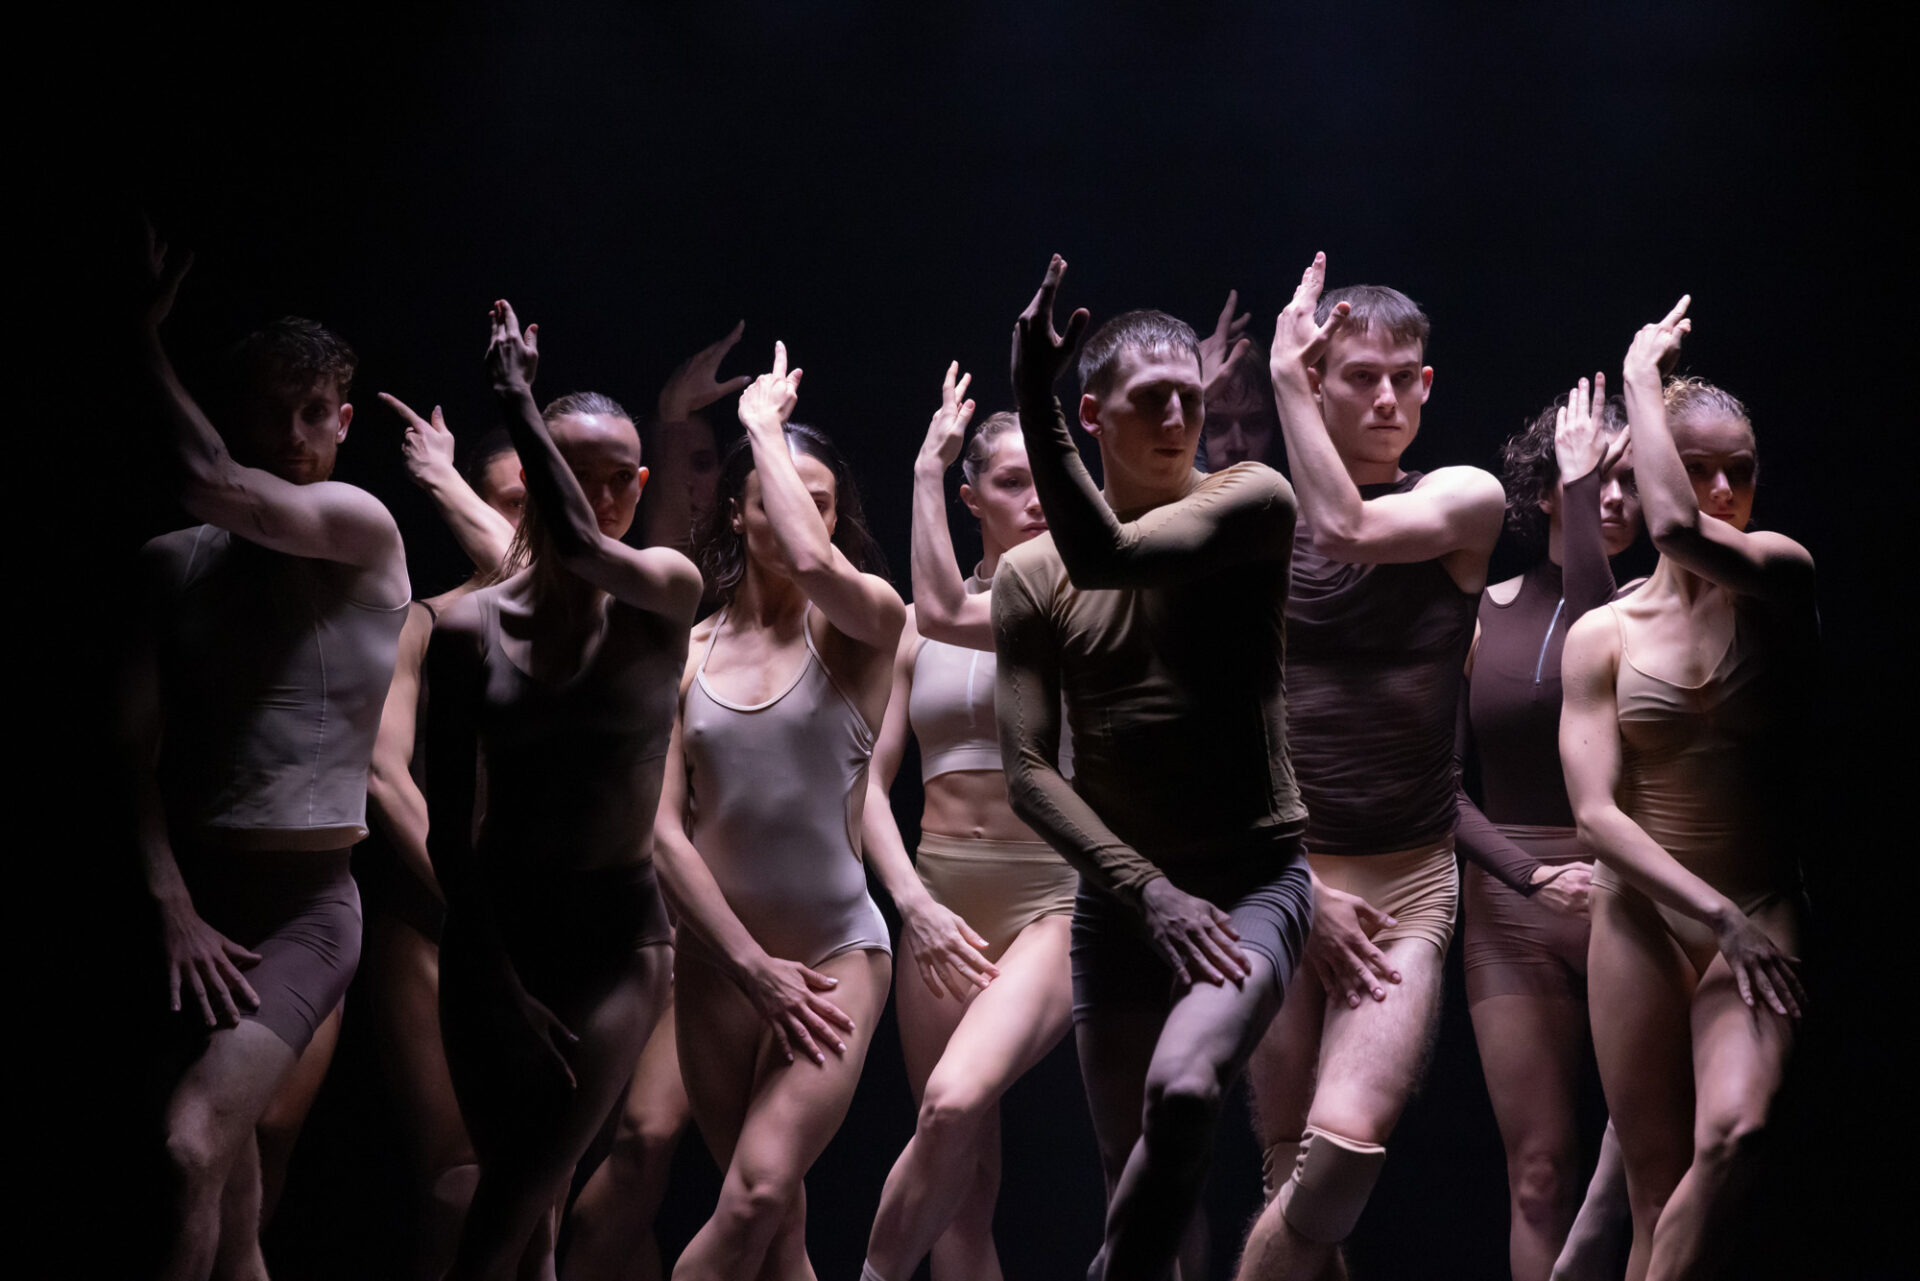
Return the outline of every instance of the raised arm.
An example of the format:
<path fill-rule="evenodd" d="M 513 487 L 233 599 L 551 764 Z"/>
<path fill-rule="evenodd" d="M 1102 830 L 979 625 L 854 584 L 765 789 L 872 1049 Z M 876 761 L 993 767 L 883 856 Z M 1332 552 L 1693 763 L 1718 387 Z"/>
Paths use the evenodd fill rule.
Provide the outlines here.
<path fill-rule="evenodd" d="M 943 383 L 941 408 L 933 415 L 915 462 L 910 560 L 914 602 L 914 625 L 922 636 L 970 648 L 992 650 L 991 593 L 968 594 L 959 569 L 947 516 L 945 476 L 962 451 L 966 428 L 976 404 L 965 396 L 972 375 L 960 375 L 957 361 L 950 364 Z"/>
<path fill-rule="evenodd" d="M 532 395 L 531 386 L 538 362 L 537 325 L 521 330 L 510 305 L 502 299 L 494 304 L 487 360 L 495 392 L 526 475 L 528 490 L 564 568 L 630 606 L 659 614 L 682 625 L 691 625 L 703 590 L 699 572 L 685 556 L 668 548 L 635 549 L 601 532 L 591 504 L 550 434 Z"/>
<path fill-rule="evenodd" d="M 936 997 L 952 995 L 960 1000 L 998 975 L 998 969 L 983 956 L 987 942 L 959 916 L 933 898 L 915 870 L 892 812 L 889 793 L 903 758 L 909 730 L 908 714 L 913 666 L 922 641 L 914 626 L 916 611 L 910 607 L 894 663 L 892 690 L 872 754 L 862 824 L 864 855 L 902 918 L 903 936 L 926 983 Z"/>
<path fill-rule="evenodd" d="M 675 910 L 678 929 L 696 934 L 720 969 L 744 992 L 773 1030 L 776 1046 L 790 1063 L 796 1049 L 817 1063 L 825 1062 L 824 1046 L 844 1055 L 843 1033 L 853 1029 L 853 1020 L 825 995 L 837 986 L 837 980 L 797 962 L 769 956 L 741 923 L 686 832 L 685 817 L 688 796 L 681 716 L 676 712 L 654 829 L 654 857 L 661 883 Z"/>
<path fill-rule="evenodd" d="M 1225 478 L 1200 498 L 1165 504 L 1128 523 L 1119 520 L 1093 482 L 1075 446 L 1064 414 L 1052 391 L 1089 321 L 1084 308 L 1073 312 L 1064 337 L 1053 328 L 1053 307 L 1067 263 L 1055 254 L 1037 293 L 1015 323 L 1012 358 L 1015 397 L 1035 482 L 1053 539 L 1074 585 L 1082 590 L 1150 586 L 1185 580 L 1237 564 L 1259 561 L 1285 563 L 1291 554 L 1294 520 L 1293 494 L 1283 478 L 1263 468 L 1249 468 Z"/>
<path fill-rule="evenodd" d="M 894 652 L 904 620 L 904 604 L 885 579 L 859 571 L 833 544 L 823 513 L 831 496 L 811 493 L 795 466 L 785 438 L 785 426 L 795 405 L 802 369 L 788 369 L 785 344 L 776 341 L 773 371 L 757 378 L 741 395 L 739 417 L 746 430 L 759 482 L 760 499 L 775 540 L 796 583 L 836 630 L 853 640 L 885 654 Z"/>
<path fill-rule="evenodd" d="M 1622 768 L 1615 688 L 1620 657 L 1619 634 L 1611 611 L 1595 610 L 1569 630 L 1563 661 L 1564 700 L 1560 733 L 1560 752 L 1581 841 L 1631 884 L 1657 902 L 1709 925 L 1735 977 L 1742 1000 L 1752 1007 L 1757 996 L 1778 1013 L 1798 1017 L 1805 998 L 1797 972 L 1797 960 L 1782 953 L 1769 936 L 1724 895 L 1682 865 L 1619 808 L 1615 798 Z"/>
<path fill-rule="evenodd" d="M 1251 313 L 1237 313 L 1238 303 L 1237 290 L 1231 288 L 1212 332 L 1198 343 L 1203 387 L 1210 391 L 1227 370 L 1251 349 L 1251 340 L 1243 335 L 1251 321 Z"/>
<path fill-rule="evenodd" d="M 1617 586 L 1605 546 L 1601 513 L 1601 491 L 1624 460 L 1631 433 L 1624 430 L 1609 442 L 1605 432 L 1606 375 L 1596 372 L 1591 382 L 1583 377 L 1569 393 L 1566 404 L 1557 410 L 1554 442 L 1556 463 L 1562 483 L 1562 505 L 1560 510 L 1563 596 L 1569 625 L 1587 611 L 1611 601 Z"/>
<path fill-rule="evenodd" d="M 1663 397 L 1663 381 L 1692 322 L 1684 316 L 1691 299 L 1685 295 L 1661 321 L 1641 328 L 1629 349 L 1624 366 L 1624 397 L 1634 438 L 1635 472 L 1649 535 L 1657 549 L 1691 571 L 1738 594 L 1758 597 L 1778 604 L 1811 607 L 1814 595 L 1813 559 L 1796 541 L 1769 531 L 1747 532 L 1701 511 L 1690 471 L 1699 464 L 1680 455 L 1670 428 Z"/>
<path fill-rule="evenodd" d="M 727 335 L 699 351 L 677 366 L 659 394 L 650 448 L 652 478 L 649 496 L 641 511 L 645 544 L 690 552 L 693 545 L 691 486 L 694 429 L 692 414 L 745 387 L 752 379 L 744 374 L 723 381 L 717 378 L 717 367 L 744 333 L 744 321 L 739 321 Z"/>
<path fill-rule="evenodd" d="M 1279 316 L 1270 357 L 1270 369 L 1295 492 L 1316 543 L 1329 557 L 1350 563 L 1410 563 L 1467 552 L 1483 562 L 1497 539 L 1504 512 L 1504 494 L 1498 481 L 1487 472 L 1471 467 L 1445 467 L 1427 474 L 1413 490 L 1364 502 L 1329 434 L 1316 393 L 1316 365 L 1347 318 L 1347 304 L 1337 304 L 1323 324 L 1314 319 L 1325 281 L 1325 255 L 1317 253 L 1288 305 Z M 1368 371 L 1368 377 L 1415 377 L 1430 382 L 1431 371 L 1423 368 L 1416 371 Z"/>
<path fill-rule="evenodd" d="M 370 494 L 354 486 L 326 480 L 298 485 L 263 469 L 241 465 L 180 382 L 159 333 L 192 260 L 189 254 L 169 266 L 167 248 L 148 227 L 149 295 L 142 328 L 141 363 L 145 382 L 168 426 L 167 451 L 172 467 L 174 496 L 194 519 L 215 525 L 272 550 L 300 557 L 344 563 L 369 572 L 368 604 L 395 609 L 409 598 L 409 588 L 400 533 L 388 510 Z M 343 437 L 352 413 L 350 406 L 341 405 L 337 430 Z"/>
<path fill-rule="evenodd" d="M 1154 944 L 1182 982 L 1240 983 L 1251 970 L 1227 914 L 1211 903 L 1176 889 L 1161 870 L 1117 837 L 1059 772 L 1060 704 L 1057 658 L 1050 629 L 1024 584 L 1004 566 L 996 579 L 993 614 L 997 657 L 996 710 L 1002 757 L 1013 811 L 1091 882 L 1141 913 Z"/>
<path fill-rule="evenodd" d="M 157 908 L 167 969 L 170 1009 L 178 1012 L 186 995 L 191 997 L 208 1027 L 234 1025 L 242 1009 L 257 1010 L 260 1000 L 240 970 L 258 963 L 260 956 L 226 937 L 200 918 L 174 856 L 156 772 L 163 727 L 155 633 L 158 604 L 168 585 L 167 556 L 152 544 L 140 554 L 140 611 L 131 630 L 123 668 L 118 735 L 123 776 L 135 822 L 134 837 L 145 885 Z"/>
<path fill-rule="evenodd" d="M 441 407 L 436 405 L 425 420 L 396 397 L 382 391 L 378 397 L 404 421 L 402 457 L 410 478 L 430 496 L 443 521 L 447 524 L 465 554 L 479 570 L 490 571 L 501 565 L 513 540 L 514 528 L 508 519 L 482 499 L 455 467 L 455 439 L 446 425 Z"/>
<path fill-rule="evenodd" d="M 425 797 L 411 771 L 415 743 L 422 672 L 432 625 L 431 612 L 418 602 L 411 605 L 400 637 L 395 669 L 383 709 L 372 753 L 367 787 L 370 822 L 377 824 L 407 870 L 434 895 L 440 896 L 427 848 L 428 810 Z"/>

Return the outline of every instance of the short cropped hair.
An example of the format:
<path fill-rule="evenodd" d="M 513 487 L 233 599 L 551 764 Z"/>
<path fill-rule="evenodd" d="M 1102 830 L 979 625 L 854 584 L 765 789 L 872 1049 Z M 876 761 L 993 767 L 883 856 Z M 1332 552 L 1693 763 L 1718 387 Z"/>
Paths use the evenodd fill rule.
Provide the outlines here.
<path fill-rule="evenodd" d="M 1751 417 L 1744 403 L 1727 391 L 1700 378 L 1688 376 L 1668 379 L 1663 387 L 1663 398 L 1670 424 L 1716 417 L 1729 417 L 1747 423 L 1751 429 Z"/>
<path fill-rule="evenodd" d="M 1108 391 L 1116 374 L 1120 355 L 1127 351 L 1142 351 L 1158 356 L 1176 353 L 1190 355 L 1198 366 L 1199 344 L 1194 330 L 1182 320 L 1159 311 L 1142 309 L 1125 312 L 1104 323 L 1085 343 L 1078 360 L 1078 372 L 1084 393 L 1102 395 Z"/>
<path fill-rule="evenodd" d="M 321 377 L 331 378 L 343 403 L 347 399 L 357 366 L 357 356 L 345 341 L 313 320 L 286 315 L 247 335 L 227 351 L 225 362 L 225 390 L 230 398 L 293 388 L 303 391 Z"/>
<path fill-rule="evenodd" d="M 1549 496 L 1560 477 L 1554 443 L 1559 412 L 1568 403 L 1565 393 L 1534 418 L 1525 429 L 1509 438 L 1501 448 L 1502 478 L 1507 500 L 1506 515 L 1508 528 L 1528 547 L 1543 546 L 1549 519 L 1539 506 L 1540 500 Z M 1602 428 L 1609 439 L 1628 426 L 1624 400 L 1616 396 L 1607 398 L 1600 408 Z"/>
<path fill-rule="evenodd" d="M 964 480 L 970 486 L 977 486 L 980 478 L 989 465 L 996 442 L 1003 434 L 1019 431 L 1018 414 L 1003 410 L 989 416 L 976 426 L 964 449 L 961 462 Z"/>
<path fill-rule="evenodd" d="M 631 415 L 617 402 L 610 397 L 598 392 L 585 391 L 566 394 L 550 402 L 542 411 L 543 421 L 550 426 L 561 417 L 594 415 L 620 418 L 633 421 Z"/>
<path fill-rule="evenodd" d="M 1396 289 L 1371 285 L 1352 285 L 1324 292 L 1315 310 L 1315 324 L 1324 324 L 1336 305 L 1344 300 L 1350 309 L 1342 331 L 1358 334 L 1368 332 L 1376 325 L 1381 326 L 1398 343 L 1413 343 L 1419 346 L 1423 359 L 1430 332 L 1430 321 L 1418 303 Z"/>

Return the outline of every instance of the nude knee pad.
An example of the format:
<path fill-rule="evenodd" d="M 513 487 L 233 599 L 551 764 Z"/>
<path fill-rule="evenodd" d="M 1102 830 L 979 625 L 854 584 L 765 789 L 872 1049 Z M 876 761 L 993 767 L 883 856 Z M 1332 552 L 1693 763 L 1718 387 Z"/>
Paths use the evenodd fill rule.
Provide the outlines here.
<path fill-rule="evenodd" d="M 1365 1205 L 1385 1159 L 1384 1146 L 1354 1140 L 1308 1126 L 1291 1181 L 1281 1190 L 1280 1210 L 1290 1226 L 1303 1237 L 1322 1244 L 1338 1244 L 1351 1233 Z"/>
<path fill-rule="evenodd" d="M 1262 1183 L 1264 1198 L 1263 1203 L 1270 1203 L 1291 1180 L 1301 1151 L 1302 1139 L 1277 1141 L 1262 1152 Z"/>

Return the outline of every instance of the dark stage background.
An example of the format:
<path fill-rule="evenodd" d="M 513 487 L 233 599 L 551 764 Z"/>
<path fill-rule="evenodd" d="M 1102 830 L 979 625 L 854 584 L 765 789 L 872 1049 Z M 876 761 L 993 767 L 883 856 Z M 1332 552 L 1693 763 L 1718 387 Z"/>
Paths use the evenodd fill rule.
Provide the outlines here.
<path fill-rule="evenodd" d="M 1230 286 L 1255 313 L 1260 342 L 1315 249 L 1329 253 L 1333 281 L 1394 283 L 1429 309 L 1436 384 L 1410 464 L 1492 463 L 1498 441 L 1582 373 L 1616 369 L 1633 330 L 1691 291 L 1697 327 L 1683 366 L 1733 388 L 1752 406 L 1764 461 L 1758 518 L 1807 542 L 1822 565 L 1827 670 L 1822 739 L 1805 747 L 1820 836 L 1804 853 L 1818 919 L 1816 1006 L 1783 1111 L 1779 1154 L 1756 1206 L 1743 1276 L 1891 1276 L 1886 1190 L 1858 1149 L 1906 1109 L 1882 1089 L 1896 945 L 1888 814 L 1905 742 L 1878 728 L 1894 707 L 1892 520 L 1907 496 L 1879 455 L 1909 449 L 1909 335 L 1890 326 L 1909 279 L 1885 184 L 1883 31 L 1783 4 L 1545 6 L 1376 4 L 1324 17 L 1236 6 L 648 5 L 483 3 L 151 14 L 130 26 L 75 29 L 46 47 L 61 123 L 41 140 L 59 233 L 23 251 L 58 276 L 68 341 L 49 353 L 47 422 L 74 425 L 73 387 L 115 409 L 94 431 L 106 457 L 83 481 L 91 529 L 72 545 L 66 611 L 87 714 L 107 714 L 118 575 L 141 538 L 180 522 L 147 488 L 140 415 L 121 411 L 110 287 L 131 211 L 143 206 L 199 258 L 167 334 L 190 384 L 225 342 L 288 311 L 323 319 L 360 351 L 356 422 L 338 473 L 387 500 L 406 534 L 416 592 L 442 591 L 463 576 L 458 551 L 399 467 L 397 424 L 373 393 L 444 406 L 468 441 L 493 422 L 481 361 L 487 302 L 503 294 L 542 329 L 541 394 L 603 389 L 644 417 L 671 366 L 744 316 L 747 336 L 722 372 L 755 372 L 781 337 L 807 372 L 799 416 L 833 432 L 854 459 L 874 526 L 905 589 L 910 465 L 950 358 L 974 372 L 981 414 L 1007 406 L 1006 334 L 1053 250 L 1070 258 L 1066 305 L 1165 308 L 1206 329 Z M 1494 1277 L 1505 1272 L 1505 1189 L 1500 1147 L 1478 1070 L 1455 956 L 1442 1043 L 1353 1247 L 1357 1276 Z M 350 999 L 345 1044 L 309 1126 L 268 1252 L 278 1278 L 382 1276 L 401 1213 L 400 1155 Z M 130 1051 L 158 977 L 113 807 L 71 792 L 79 829 L 69 885 L 103 933 L 90 1024 L 112 1039 L 106 1082 L 85 1094 L 100 1142 L 81 1145 L 70 1204 L 150 1207 L 143 1066 Z M 1009 1097 L 1000 1239 L 1008 1278 L 1079 1276 L 1099 1235 L 1098 1165 L 1068 1046 Z M 810 1243 L 823 1278 L 856 1275 L 882 1177 L 912 1128 L 912 1110 L 891 1022 L 877 1037 L 851 1117 L 810 1178 Z M 1257 1158 L 1239 1110 L 1225 1123 L 1209 1195 L 1221 1276 L 1257 1194 Z M 710 1209 L 717 1176 L 690 1135 L 660 1230 L 676 1251 Z M 109 777 L 98 732 L 86 732 L 52 786 Z M 896 806 L 909 837 L 919 808 L 911 761 Z M 145 1222 L 139 1212 L 108 1243 L 132 1249 Z"/>

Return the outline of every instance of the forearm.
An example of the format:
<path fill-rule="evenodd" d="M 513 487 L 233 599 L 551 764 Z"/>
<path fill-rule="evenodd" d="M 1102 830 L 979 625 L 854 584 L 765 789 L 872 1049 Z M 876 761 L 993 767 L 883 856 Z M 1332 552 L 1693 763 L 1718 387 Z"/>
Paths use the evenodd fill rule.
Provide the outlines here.
<path fill-rule="evenodd" d="M 1647 528 L 1656 545 L 1698 530 L 1700 516 L 1698 500 L 1671 434 L 1658 371 L 1629 363 L 1625 371 L 1624 399 L 1633 440 L 1634 475 Z"/>
<path fill-rule="evenodd" d="M 377 756 L 369 776 L 368 795 L 369 817 L 385 837 L 403 865 L 424 885 L 437 893 L 439 889 L 428 850 L 428 810 L 425 797 L 408 771 L 383 768 Z"/>
<path fill-rule="evenodd" d="M 487 504 L 455 470 L 449 467 L 418 479 L 461 548 L 478 570 L 490 571 L 502 564 L 514 535 L 514 529 L 504 516 Z"/>
<path fill-rule="evenodd" d="M 505 423 L 524 470 L 529 495 L 538 509 L 542 521 L 563 560 L 572 561 L 595 554 L 599 549 L 600 533 L 593 509 L 551 436 L 528 385 L 515 381 L 498 381 L 494 387 Z"/>
<path fill-rule="evenodd" d="M 869 784 L 861 823 L 865 859 L 896 908 L 904 917 L 930 900 L 930 896 L 913 865 L 891 810 L 888 796 L 883 788 Z"/>
<path fill-rule="evenodd" d="M 1600 509 L 1600 494 L 1604 481 L 1597 466 L 1584 476 L 1564 480 L 1561 512 L 1562 542 L 1562 593 L 1567 612 L 1567 626 L 1587 611 L 1607 603 L 1613 597 L 1616 585 L 1604 543 Z"/>
<path fill-rule="evenodd" d="M 960 619 L 967 600 L 964 580 L 960 573 L 945 509 L 945 469 L 938 458 L 921 457 L 915 464 L 910 551 L 910 566 L 916 622 L 924 635 L 936 635 L 940 629 L 955 626 Z"/>
<path fill-rule="evenodd" d="M 747 425 L 747 433 L 759 482 L 761 499 L 772 533 L 804 584 L 806 577 L 834 572 L 835 564 L 830 536 L 816 504 L 800 477 L 787 447 L 782 424 L 761 422 Z"/>
<path fill-rule="evenodd" d="M 1455 837 L 1456 849 L 1461 856 L 1521 895 L 1530 897 L 1538 888 L 1533 879 L 1542 865 L 1504 835 L 1467 795 L 1462 788 L 1456 794 L 1458 817 Z"/>
<path fill-rule="evenodd" d="M 1328 435 L 1320 408 L 1305 381 L 1277 376 L 1273 381 L 1277 407 L 1287 452 L 1288 472 L 1301 512 L 1313 531 L 1317 544 L 1336 547 L 1358 539 L 1364 517 L 1364 501 Z"/>
<path fill-rule="evenodd" d="M 1017 398 L 1019 418 L 1037 493 L 1056 547 L 1075 585 L 1109 567 L 1123 538 L 1121 525 L 1090 476 L 1074 444 L 1062 407 L 1049 390 L 1021 389 Z"/>
<path fill-rule="evenodd" d="M 1577 816 L 1580 839 L 1602 861 L 1654 901 L 1719 930 L 1730 920 L 1742 915 L 1735 904 L 1681 864 L 1615 805 L 1608 804 L 1581 810 Z"/>
<path fill-rule="evenodd" d="M 142 365 L 150 391 L 168 426 L 166 445 L 173 495 L 195 520 L 219 524 L 227 506 L 217 500 L 221 494 L 238 489 L 238 464 L 233 460 L 225 444 L 182 385 L 156 330 L 147 330 L 142 351 Z"/>
<path fill-rule="evenodd" d="M 1024 753 L 1008 762 L 1009 799 L 1016 814 L 1090 882 L 1138 910 L 1147 884 L 1165 874 L 1114 834 L 1051 763 L 1037 758 L 1037 754 Z"/>
<path fill-rule="evenodd" d="M 679 826 L 661 822 L 655 826 L 654 857 L 661 885 L 674 906 L 679 929 L 695 934 L 731 981 L 744 987 L 749 971 L 766 958 L 766 954 L 732 910 L 706 864 Z"/>

